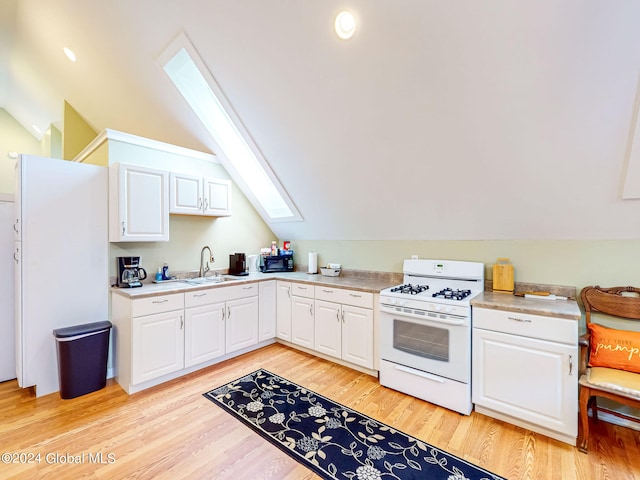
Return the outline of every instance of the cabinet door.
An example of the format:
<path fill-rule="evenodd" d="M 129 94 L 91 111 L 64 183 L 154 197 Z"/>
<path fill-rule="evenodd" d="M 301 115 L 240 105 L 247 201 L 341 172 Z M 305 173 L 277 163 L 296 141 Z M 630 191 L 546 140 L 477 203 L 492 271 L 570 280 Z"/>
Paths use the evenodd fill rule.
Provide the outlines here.
<path fill-rule="evenodd" d="M 369 309 L 343 305 L 342 308 L 342 359 L 361 366 L 372 369 L 373 367 L 373 311 Z"/>
<path fill-rule="evenodd" d="M 222 179 L 204 178 L 204 204 L 203 209 L 204 215 L 213 216 L 227 216 L 231 215 L 231 181 Z"/>
<path fill-rule="evenodd" d="M 224 320 L 225 308 L 225 302 L 185 309 L 185 367 L 189 367 L 221 356 L 225 354 L 225 324 Z"/>
<path fill-rule="evenodd" d="M 136 384 L 150 380 L 175 371 L 182 369 L 184 365 L 184 327 L 183 310 L 175 311 L 133 318 L 132 347 L 132 384 Z"/>
<path fill-rule="evenodd" d="M 109 231 L 109 238 L 110 242 L 133 241 L 169 241 L 169 177 L 167 172 L 138 166 L 119 164 L 110 165 L 109 186 L 109 216 L 110 220 Z"/>
<path fill-rule="evenodd" d="M 263 341 L 275 338 L 276 336 L 276 281 L 272 280 L 259 283 L 259 332 L 258 341 Z"/>
<path fill-rule="evenodd" d="M 577 406 L 578 402 L 577 369 L 578 348 L 575 346 L 473 328 L 473 356 L 472 397 L 473 403 L 516 418 L 559 432 L 573 436 L 577 436 Z"/>
<path fill-rule="evenodd" d="M 319 352 L 338 358 L 342 357 L 342 329 L 341 306 L 335 303 L 319 300 L 315 300 L 315 315 L 314 338 L 314 349 Z"/>
<path fill-rule="evenodd" d="M 201 177 L 171 172 L 170 177 L 170 213 L 175 214 L 182 214 L 201 215 L 203 211 L 203 205 L 204 201 L 203 194 L 203 183 Z"/>
<path fill-rule="evenodd" d="M 276 303 L 277 321 L 277 326 L 276 336 L 282 340 L 291 341 L 291 283 L 289 282 L 277 281 Z"/>
<path fill-rule="evenodd" d="M 258 338 L 258 296 L 255 296 L 226 302 L 226 324 L 225 328 L 226 344 L 226 353 L 230 353 L 237 350 L 257 344 Z"/>
<path fill-rule="evenodd" d="M 292 296 L 291 309 L 291 341 L 296 344 L 302 346 L 312 349 L 314 348 L 314 299 Z"/>

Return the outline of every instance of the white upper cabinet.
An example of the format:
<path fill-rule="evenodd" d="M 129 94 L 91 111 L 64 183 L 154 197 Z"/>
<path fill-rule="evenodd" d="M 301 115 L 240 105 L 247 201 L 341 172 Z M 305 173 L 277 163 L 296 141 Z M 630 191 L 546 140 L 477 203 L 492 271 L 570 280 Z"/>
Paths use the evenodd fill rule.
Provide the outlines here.
<path fill-rule="evenodd" d="M 230 180 L 203 177 L 186 174 L 171 172 L 170 177 L 170 214 L 181 214 L 211 216 L 229 216 L 231 212 L 231 184 Z"/>
<path fill-rule="evenodd" d="M 135 165 L 117 163 L 109 166 L 109 241 L 113 242 L 158 241 L 169 241 L 169 176 L 168 172 Z"/>
<path fill-rule="evenodd" d="M 227 216 L 231 215 L 231 181 L 223 179 L 203 178 L 204 188 L 204 208 L 203 206 L 204 215 L 213 216 Z"/>

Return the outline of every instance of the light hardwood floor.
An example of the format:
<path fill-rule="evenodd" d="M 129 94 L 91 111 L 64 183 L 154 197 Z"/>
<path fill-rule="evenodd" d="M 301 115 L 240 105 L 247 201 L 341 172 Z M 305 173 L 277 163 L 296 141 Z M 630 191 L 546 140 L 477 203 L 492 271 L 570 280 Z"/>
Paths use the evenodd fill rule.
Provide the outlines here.
<path fill-rule="evenodd" d="M 58 393 L 35 399 L 29 390 L 18 389 L 16 381 L 0 383 L 0 452 L 35 456 L 32 463 L 0 463 L 0 478 L 80 478 L 227 479 L 234 480 L 255 479 L 294 480 L 319 478 L 205 398 L 203 393 L 261 367 L 280 375 L 433 445 L 510 479 L 615 480 L 640 479 L 640 432 L 600 422 L 593 426 L 589 455 L 582 454 L 574 447 L 476 413 L 464 416 L 380 386 L 375 378 L 281 345 L 276 344 L 222 363 L 157 387 L 129 396 L 111 379 L 103 390 L 69 400 L 61 400 Z M 102 453 L 102 463 L 96 463 Z"/>

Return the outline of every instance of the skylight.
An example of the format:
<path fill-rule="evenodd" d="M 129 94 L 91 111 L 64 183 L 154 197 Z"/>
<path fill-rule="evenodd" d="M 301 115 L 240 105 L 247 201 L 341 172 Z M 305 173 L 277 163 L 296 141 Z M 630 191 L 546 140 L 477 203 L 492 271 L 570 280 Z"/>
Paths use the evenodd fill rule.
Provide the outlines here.
<path fill-rule="evenodd" d="M 212 76 L 184 35 L 177 40 L 182 44 L 175 54 L 162 64 L 164 70 L 211 135 L 219 151 L 216 152 L 231 175 L 264 218 L 268 221 L 281 221 L 302 220 L 301 216 L 246 131 Z"/>

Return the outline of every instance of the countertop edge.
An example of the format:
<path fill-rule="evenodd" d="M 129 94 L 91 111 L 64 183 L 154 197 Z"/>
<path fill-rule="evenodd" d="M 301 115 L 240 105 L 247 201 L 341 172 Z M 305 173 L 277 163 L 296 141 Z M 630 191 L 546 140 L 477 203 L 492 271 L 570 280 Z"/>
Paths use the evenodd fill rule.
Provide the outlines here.
<path fill-rule="evenodd" d="M 575 300 L 556 300 L 528 299 L 503 293 L 483 292 L 484 293 L 471 300 L 472 307 L 500 310 L 559 318 L 579 321 L 582 317 L 582 312 L 578 304 Z"/>
<path fill-rule="evenodd" d="M 133 299 L 146 298 L 155 296 L 189 292 L 215 288 L 221 288 L 273 280 L 287 281 L 312 285 L 341 288 L 377 294 L 383 289 L 395 285 L 387 280 L 367 279 L 345 276 L 333 277 L 323 276 L 319 274 L 311 274 L 298 272 L 266 274 L 262 273 L 252 274 L 232 280 L 219 283 L 194 285 L 179 281 L 163 283 L 145 283 L 142 287 L 134 288 L 126 288 L 110 287 L 111 293 L 127 298 Z"/>

